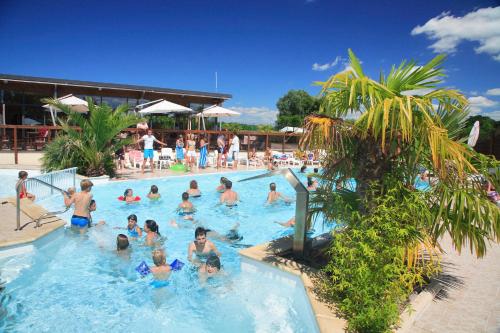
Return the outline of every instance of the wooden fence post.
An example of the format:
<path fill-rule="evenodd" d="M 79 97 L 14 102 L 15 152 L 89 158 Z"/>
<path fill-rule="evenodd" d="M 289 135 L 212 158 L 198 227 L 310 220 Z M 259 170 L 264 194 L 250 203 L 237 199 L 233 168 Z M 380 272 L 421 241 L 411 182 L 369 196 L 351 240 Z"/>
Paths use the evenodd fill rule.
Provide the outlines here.
<path fill-rule="evenodd" d="M 18 155 L 17 138 L 17 128 L 13 128 L 14 133 L 13 137 L 14 153 L 15 164 L 18 164 Z"/>

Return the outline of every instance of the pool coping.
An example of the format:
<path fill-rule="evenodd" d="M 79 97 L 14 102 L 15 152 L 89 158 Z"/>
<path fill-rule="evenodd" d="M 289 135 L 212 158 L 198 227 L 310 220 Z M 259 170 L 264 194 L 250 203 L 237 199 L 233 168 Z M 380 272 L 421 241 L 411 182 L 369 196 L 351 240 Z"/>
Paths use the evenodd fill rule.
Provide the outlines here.
<path fill-rule="evenodd" d="M 299 277 L 303 284 L 310 304 L 316 320 L 317 325 L 321 333 L 340 332 L 344 332 L 347 324 L 346 320 L 337 316 L 335 307 L 320 300 L 315 290 L 314 281 L 319 272 L 315 269 L 280 256 L 280 255 L 292 249 L 293 238 L 290 236 L 285 237 L 244 249 L 239 252 L 241 256 L 251 259 L 282 271 L 287 272 Z"/>

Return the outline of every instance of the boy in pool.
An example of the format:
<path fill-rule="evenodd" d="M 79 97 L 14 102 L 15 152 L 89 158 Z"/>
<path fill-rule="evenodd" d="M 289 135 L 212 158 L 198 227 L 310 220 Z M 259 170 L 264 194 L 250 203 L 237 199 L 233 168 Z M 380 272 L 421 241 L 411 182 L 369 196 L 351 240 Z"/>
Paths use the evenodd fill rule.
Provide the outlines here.
<path fill-rule="evenodd" d="M 196 254 L 197 261 L 198 265 L 200 262 L 199 258 L 205 258 L 213 252 L 214 253 L 219 256 L 221 255 L 214 243 L 207 239 L 207 231 L 202 227 L 198 227 L 195 231 L 195 240 L 189 244 L 188 249 L 188 258 L 187 256 L 188 261 L 193 262 L 193 253 Z"/>
<path fill-rule="evenodd" d="M 133 239 L 141 238 L 142 236 L 142 232 L 141 228 L 137 225 L 137 216 L 134 214 L 132 214 L 127 217 L 128 223 L 126 229 L 129 237 Z M 113 229 L 125 229 L 122 227 L 116 227 Z"/>
<path fill-rule="evenodd" d="M 307 169 L 307 167 L 308 166 L 304 165 L 301 167 L 299 172 L 301 173 L 305 173 Z"/>
<path fill-rule="evenodd" d="M 161 198 L 160 192 L 159 194 L 158 191 L 158 187 L 156 185 L 152 185 L 150 189 L 150 191 L 147 196 L 150 200 L 157 200 Z"/>
<path fill-rule="evenodd" d="M 211 254 L 207 259 L 206 263 L 202 264 L 199 268 L 199 273 L 200 279 L 204 280 L 207 278 L 212 277 L 219 273 L 221 269 L 221 267 L 220 258 L 215 254 Z"/>
<path fill-rule="evenodd" d="M 182 193 L 182 202 L 178 205 L 177 212 L 182 219 L 183 220 L 188 220 L 192 221 L 194 220 L 193 215 L 195 209 L 193 204 L 189 201 L 189 195 L 187 192 L 183 192 L 185 193 Z M 178 223 L 173 218 L 170 223 L 172 227 L 179 227 Z"/>
<path fill-rule="evenodd" d="M 118 234 L 117 237 L 117 252 L 125 251 L 128 250 L 129 246 L 129 241 L 127 236 L 123 234 Z"/>
<path fill-rule="evenodd" d="M 155 265 L 156 266 L 154 266 L 150 268 L 151 272 L 157 281 L 158 280 L 167 280 L 171 272 L 171 268 L 166 262 L 166 255 L 164 250 L 162 249 L 157 249 L 153 251 L 152 252 L 152 258 Z"/>
<path fill-rule="evenodd" d="M 201 192 L 198 187 L 197 181 L 196 180 L 192 180 L 190 183 L 190 187 L 187 191 L 190 197 L 199 197 L 201 196 Z"/>
<path fill-rule="evenodd" d="M 220 202 L 221 204 L 225 204 L 227 206 L 236 206 L 239 200 L 239 196 L 236 192 L 232 190 L 232 182 L 228 180 L 225 183 L 226 191 L 222 194 L 220 198 Z"/>
<path fill-rule="evenodd" d="M 90 212 L 89 210 L 90 204 L 92 197 L 91 191 L 93 184 L 90 180 L 85 179 L 80 182 L 81 192 L 76 193 L 65 203 L 66 207 L 70 207 L 74 203 L 74 211 L 73 215 L 71 219 L 71 226 L 80 230 L 80 231 L 84 231 L 88 227 L 89 221 L 89 216 Z"/>
<path fill-rule="evenodd" d="M 281 193 L 276 191 L 276 185 L 273 181 L 273 183 L 270 183 L 270 192 L 269 192 L 266 200 L 266 204 L 271 204 L 281 199 L 286 203 L 288 203 L 292 201 L 287 197 L 285 196 Z"/>

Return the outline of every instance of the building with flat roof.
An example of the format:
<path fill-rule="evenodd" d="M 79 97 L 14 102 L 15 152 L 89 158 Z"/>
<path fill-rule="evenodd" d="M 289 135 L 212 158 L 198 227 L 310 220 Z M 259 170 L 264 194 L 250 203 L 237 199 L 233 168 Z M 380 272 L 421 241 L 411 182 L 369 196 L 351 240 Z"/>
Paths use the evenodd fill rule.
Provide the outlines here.
<path fill-rule="evenodd" d="M 230 94 L 205 92 L 134 85 L 60 79 L 0 74 L 0 103 L 2 107 L 3 116 L 0 120 L 5 119 L 5 124 L 12 125 L 23 125 L 25 119 L 30 119 L 42 124 L 51 124 L 50 114 L 42 105 L 41 99 L 49 97 L 60 97 L 71 94 L 83 99 L 90 96 L 96 104 L 106 103 L 114 108 L 119 105 L 126 103 L 132 108 L 140 104 L 160 99 L 165 99 L 171 102 L 189 107 L 196 111 L 215 104 L 219 105 L 232 97 Z"/>

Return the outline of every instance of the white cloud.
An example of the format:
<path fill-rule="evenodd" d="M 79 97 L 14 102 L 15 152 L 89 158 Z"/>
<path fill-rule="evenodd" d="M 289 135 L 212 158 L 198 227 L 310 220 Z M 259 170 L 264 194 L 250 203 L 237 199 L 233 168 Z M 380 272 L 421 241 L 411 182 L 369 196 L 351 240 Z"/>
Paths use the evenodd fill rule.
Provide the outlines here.
<path fill-rule="evenodd" d="M 424 34 L 429 38 L 436 41 L 429 47 L 438 53 L 445 52 L 451 53 L 456 52 L 457 46 L 464 41 L 478 42 L 479 46 L 475 48 L 476 53 L 485 53 L 491 55 L 496 61 L 500 61 L 500 6 L 493 8 L 491 7 L 478 9 L 477 11 L 471 12 L 462 17 L 456 17 L 447 12 L 431 19 L 422 26 L 415 27 L 411 32 L 412 35 Z"/>
<path fill-rule="evenodd" d="M 257 125 L 262 124 L 270 124 L 274 125 L 277 117 L 278 111 L 265 107 L 228 107 L 228 108 L 242 114 L 239 116 L 223 118 L 222 121 L 227 122 L 236 122 L 246 124 L 253 124 Z"/>
<path fill-rule="evenodd" d="M 343 60 L 341 56 L 337 56 L 334 60 L 333 62 L 321 65 L 317 63 L 314 63 L 312 66 L 312 70 L 317 71 L 324 71 L 336 66 L 338 64 Z"/>
<path fill-rule="evenodd" d="M 483 96 L 476 96 L 468 98 L 468 100 L 471 106 L 484 107 L 490 107 L 494 106 L 498 103 Z"/>
<path fill-rule="evenodd" d="M 489 95 L 496 96 L 500 96 L 500 88 L 495 88 L 487 90 L 486 94 Z"/>

